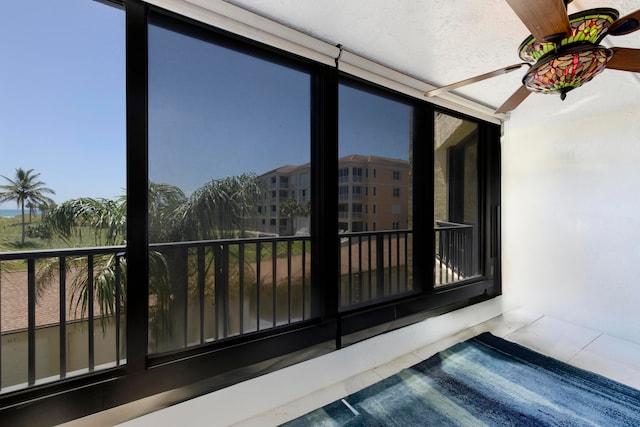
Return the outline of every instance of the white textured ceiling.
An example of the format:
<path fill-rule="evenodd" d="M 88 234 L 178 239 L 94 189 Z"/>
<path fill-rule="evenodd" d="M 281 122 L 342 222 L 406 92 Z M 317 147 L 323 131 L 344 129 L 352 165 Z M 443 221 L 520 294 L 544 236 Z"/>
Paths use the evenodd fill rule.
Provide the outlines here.
<path fill-rule="evenodd" d="M 345 49 L 436 86 L 444 85 L 506 66 L 521 62 L 517 54 L 517 48 L 528 35 L 528 31 L 504 0 L 226 0 L 229 2 L 332 44 L 342 44 Z M 552 115 L 571 114 L 580 111 L 616 110 L 620 108 L 637 108 L 640 104 L 640 74 L 606 70 L 584 86 L 570 93 L 565 101 L 561 102 L 558 96 L 533 94 L 526 99 L 516 112 L 534 111 Z M 517 89 L 526 69 L 518 71 L 459 89 L 455 92 L 491 107 L 498 107 Z M 574 0 L 569 6 L 569 13 L 597 7 L 611 7 L 617 9 L 621 17 L 640 8 L 640 0 Z M 640 30 L 631 35 L 605 38 L 605 45 L 640 48 Z"/>

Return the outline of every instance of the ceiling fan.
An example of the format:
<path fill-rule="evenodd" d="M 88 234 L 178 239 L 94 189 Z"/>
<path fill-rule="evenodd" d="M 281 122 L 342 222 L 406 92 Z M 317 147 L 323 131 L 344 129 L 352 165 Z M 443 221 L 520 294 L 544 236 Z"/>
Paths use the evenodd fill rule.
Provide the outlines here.
<path fill-rule="evenodd" d="M 616 47 L 607 48 L 599 44 L 606 35 L 621 36 L 640 29 L 640 9 L 619 19 L 618 10 L 610 8 L 598 8 L 567 15 L 567 5 L 572 0 L 505 0 L 532 34 L 522 42 L 518 50 L 519 56 L 524 62 L 512 65 L 425 92 L 425 96 L 430 97 L 470 84 L 517 70 L 526 64 L 530 68 L 523 78 L 521 86 L 495 113 L 503 113 L 513 110 L 525 100 L 532 92 L 550 94 L 559 94 L 563 101 L 568 92 L 587 82 L 607 68 L 640 73 L 640 49 Z"/>

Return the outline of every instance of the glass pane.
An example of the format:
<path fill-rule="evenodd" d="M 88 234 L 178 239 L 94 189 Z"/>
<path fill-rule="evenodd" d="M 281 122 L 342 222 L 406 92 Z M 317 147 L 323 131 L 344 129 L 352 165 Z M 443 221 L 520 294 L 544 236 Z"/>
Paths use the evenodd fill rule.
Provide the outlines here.
<path fill-rule="evenodd" d="M 341 307 L 365 303 L 412 291 L 411 245 L 412 193 L 411 167 L 412 107 L 401 102 L 344 84 L 339 86 L 339 138 L 338 207 L 339 237 L 341 244 Z"/>
<path fill-rule="evenodd" d="M 435 263 L 435 285 L 439 286 L 458 282 L 480 274 L 479 267 L 479 248 L 478 161 L 478 124 L 438 112 L 435 119 L 434 158 L 434 191 L 435 247 L 436 258 Z"/>
<path fill-rule="evenodd" d="M 3 144 L 0 159 L 0 330 L 2 334 L 0 375 L 3 392 L 113 366 L 125 362 L 123 304 L 116 302 L 124 290 L 125 279 L 118 270 L 124 246 L 105 254 L 92 247 L 125 244 L 124 198 L 126 181 L 125 62 L 125 18 L 123 10 L 86 0 L 30 0 L 3 3 L 0 18 L 0 48 L 3 58 L 0 70 L 0 140 Z M 10 261 L 3 257 L 8 252 L 19 253 L 19 259 Z M 38 250 L 54 250 L 46 258 Z M 35 322 L 29 323 L 29 314 L 34 314 Z M 35 355 L 35 360 L 29 361 L 29 352 Z M 35 346 L 30 348 L 30 335 Z"/>
<path fill-rule="evenodd" d="M 306 72 L 248 54 L 223 44 L 209 34 L 193 29 L 183 31 L 163 17 L 154 16 L 149 27 L 149 77 L 150 273 L 150 297 L 149 352 L 158 353 L 275 327 L 309 318 L 310 274 L 309 208 L 310 190 L 310 75 Z"/>

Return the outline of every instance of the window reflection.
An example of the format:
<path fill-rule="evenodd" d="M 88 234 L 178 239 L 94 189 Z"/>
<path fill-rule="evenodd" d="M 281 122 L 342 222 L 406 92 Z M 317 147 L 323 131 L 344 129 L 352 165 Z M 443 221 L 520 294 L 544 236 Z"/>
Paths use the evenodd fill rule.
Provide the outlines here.
<path fill-rule="evenodd" d="M 310 75 L 306 72 L 254 56 L 218 41 L 212 35 L 196 29 L 184 30 L 166 18 L 153 15 L 149 29 L 149 174 L 150 180 L 149 221 L 150 303 L 149 352 L 162 352 L 276 327 L 309 318 L 310 275 L 309 206 L 310 181 Z"/>
<path fill-rule="evenodd" d="M 343 307 L 371 302 L 412 291 L 411 270 L 411 170 L 412 106 L 347 84 L 340 84 L 339 89 L 338 229 L 341 246 L 341 303 Z"/>
<path fill-rule="evenodd" d="M 438 112 L 435 119 L 434 158 L 434 191 L 435 249 L 436 254 L 435 269 L 435 285 L 439 286 L 463 281 L 479 274 L 479 246 L 478 167 L 478 124 Z"/>

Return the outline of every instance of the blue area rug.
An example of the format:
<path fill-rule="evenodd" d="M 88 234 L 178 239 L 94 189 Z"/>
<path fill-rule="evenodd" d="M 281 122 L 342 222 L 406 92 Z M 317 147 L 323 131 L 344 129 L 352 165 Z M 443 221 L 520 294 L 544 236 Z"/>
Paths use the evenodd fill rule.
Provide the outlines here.
<path fill-rule="evenodd" d="M 598 375 L 566 364 L 490 334 L 485 333 L 466 341 L 455 345 L 412 367 L 367 388 L 296 419 L 283 425 L 290 426 L 435 426 L 441 425 L 484 426 L 640 426 L 640 391 Z"/>

